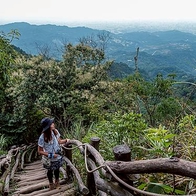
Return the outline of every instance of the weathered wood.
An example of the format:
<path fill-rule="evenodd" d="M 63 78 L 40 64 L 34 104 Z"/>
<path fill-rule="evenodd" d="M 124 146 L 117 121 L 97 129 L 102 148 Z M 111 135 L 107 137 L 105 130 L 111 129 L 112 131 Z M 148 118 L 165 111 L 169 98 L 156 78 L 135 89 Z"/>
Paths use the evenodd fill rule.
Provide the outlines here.
<path fill-rule="evenodd" d="M 103 180 L 104 179 L 100 178 L 99 171 L 97 170 L 93 172 L 94 177 L 97 189 L 98 190 L 100 190 L 112 196 L 133 196 L 133 194 L 132 194 L 124 189 L 123 189 L 117 184 Z M 96 165 L 95 165 L 94 161 L 92 161 L 89 157 L 88 160 L 87 158 L 88 162 L 88 163 L 91 168 L 91 169 L 95 170 L 96 169 Z"/>
<path fill-rule="evenodd" d="M 61 186 L 61 189 L 52 190 L 52 193 L 49 189 L 49 183 L 46 175 L 46 171 L 43 167 L 37 172 L 37 168 L 39 168 L 40 169 L 41 162 L 40 161 L 36 161 L 36 163 L 29 163 L 27 167 L 31 169 L 28 169 L 27 171 L 25 167 L 24 166 L 24 171 L 17 172 L 17 174 L 15 174 L 15 178 L 18 174 L 20 177 L 21 178 L 16 180 L 19 182 L 15 183 L 14 184 L 14 190 L 12 190 L 13 194 L 11 195 L 17 195 L 19 194 L 20 196 L 25 195 L 31 196 L 36 195 L 54 195 L 58 193 L 62 193 L 63 190 L 67 190 L 68 189 L 63 186 Z M 65 179 L 61 180 L 60 179 L 60 184 L 63 185 L 67 182 L 66 181 Z M 62 168 L 60 168 L 60 172 L 64 174 L 62 175 L 65 175 L 66 171 Z M 69 194 L 75 194 L 73 193 L 77 191 L 71 191 L 73 192 Z M 34 167 L 34 170 L 31 170 L 33 169 Z M 16 188 L 17 186 L 17 190 Z"/>
<path fill-rule="evenodd" d="M 96 137 L 92 137 L 90 141 L 90 143 L 98 152 L 99 150 L 99 148 L 100 138 Z"/>
<path fill-rule="evenodd" d="M 35 149 L 36 145 L 32 144 L 28 146 L 24 146 L 23 149 L 24 150 L 25 150 L 22 155 L 21 158 L 21 169 L 23 169 L 25 162 L 27 159 L 27 157 L 25 160 L 25 157 L 27 153 L 27 152 L 31 151 L 29 157 L 28 156 L 28 161 L 31 161 L 32 156 L 31 158 L 32 154 L 36 148 Z"/>
<path fill-rule="evenodd" d="M 128 145 L 124 144 L 122 145 L 118 145 L 113 148 L 113 151 L 115 158 L 116 161 L 127 161 L 125 162 L 131 161 L 131 151 Z M 133 181 L 131 181 L 128 175 L 124 173 L 118 173 L 117 176 L 122 180 L 128 184 L 133 185 Z M 118 184 L 121 186 L 126 189 L 128 188 L 124 187 L 122 184 Z M 128 191 L 130 191 L 129 188 Z"/>
<path fill-rule="evenodd" d="M 63 178 L 66 180 L 68 180 L 68 176 L 66 171 L 63 167 L 59 167 L 61 168 L 59 169 L 62 174 L 63 174 Z"/>
<path fill-rule="evenodd" d="M 99 195 L 102 196 L 110 195 L 113 196 L 132 196 L 132 193 L 125 188 L 118 184 L 120 183 L 124 186 L 118 177 L 120 174 L 126 175 L 148 173 L 168 173 L 185 176 L 196 179 L 196 162 L 188 161 L 176 158 L 167 158 L 146 160 L 134 161 L 126 161 L 130 154 L 130 149 L 126 148 L 115 148 L 114 151 L 116 153 L 117 161 L 104 161 L 97 149 L 91 145 L 87 144 L 83 144 L 75 140 L 75 144 L 80 145 L 79 147 L 82 155 L 87 155 L 87 159 L 88 167 L 92 170 L 96 170 L 92 173 L 95 180 L 95 184 Z M 48 181 L 46 177 L 46 171 L 48 170 L 43 170 L 40 160 L 24 166 L 24 171 L 20 171 L 22 178 L 20 178 L 21 182 L 17 183 L 14 183 L 14 186 L 12 190 L 14 195 L 14 191 L 15 187 L 19 187 L 18 192 L 20 196 L 24 195 L 33 196 L 39 196 L 46 194 L 44 196 L 64 194 L 62 195 L 68 195 L 60 191 L 65 188 L 62 185 L 60 190 L 56 189 L 56 190 L 49 191 L 48 186 Z M 86 188 L 82 180 L 78 171 L 73 165 L 69 159 L 65 161 L 69 166 L 75 175 L 77 180 L 79 179 L 78 184 L 81 195 L 86 195 L 89 189 Z M 116 179 L 116 182 L 108 181 L 107 174 L 106 170 L 111 172 L 112 176 Z M 45 178 L 45 186 L 38 189 L 35 187 L 43 183 Z M 14 172 L 14 181 L 20 173 Z M 5 166 L 7 162 L 9 166 L 9 160 L 3 161 L 3 166 Z M 6 195 L 9 191 L 9 186 L 6 188 L 4 188 Z M 100 171 L 104 175 L 104 179 L 100 177 Z M 6 180 L 10 177 L 5 173 L 4 172 L 5 177 L 7 175 Z M 31 186 L 26 187 L 24 186 L 31 184 Z M 10 160 L 14 156 L 10 155 Z M 65 169 L 64 171 L 60 170 L 64 175 Z M 34 181 L 37 184 L 33 185 Z M 24 193 L 26 188 L 27 193 Z M 20 152 L 16 154 L 19 156 Z M 121 162 L 118 160 L 122 158 Z M 19 166 L 22 164 L 19 162 Z M 1 159 L 0 163 L 4 158 Z M 27 191 L 28 187 L 30 189 Z M 130 190 L 135 190 L 130 188 Z M 32 194 L 32 189 L 34 189 Z M 110 168 L 106 167 L 109 166 Z M 147 194 L 150 195 L 151 193 Z"/>
<path fill-rule="evenodd" d="M 35 196 L 50 196 L 56 194 L 60 194 L 60 193 L 65 191 L 73 187 L 75 185 L 73 184 L 67 184 L 69 185 L 62 186 L 61 189 L 55 189 L 44 193 L 40 193 Z"/>
<path fill-rule="evenodd" d="M 31 162 L 34 149 L 31 149 L 31 150 L 28 157 L 28 162 L 30 163 Z"/>
<path fill-rule="evenodd" d="M 86 143 L 85 145 L 85 149 L 86 147 L 87 149 L 91 154 L 92 155 L 93 155 L 95 161 L 96 159 L 96 163 L 100 166 L 104 165 L 105 163 L 104 159 L 103 158 L 99 152 L 93 147 L 89 144 Z M 106 172 L 102 167 L 101 170 L 101 171 L 104 176 L 108 176 L 108 178 L 109 178 L 108 174 Z"/>
<path fill-rule="evenodd" d="M 31 173 L 19 175 L 15 175 L 14 178 L 15 179 L 16 177 L 17 181 L 25 181 L 36 180 L 40 179 L 47 176 L 46 175 L 44 172 L 40 174 L 37 174 L 31 175 Z"/>
<path fill-rule="evenodd" d="M 29 185 L 33 185 L 31 184 L 38 183 L 36 184 L 43 182 L 43 181 L 47 181 L 48 182 L 46 179 L 46 176 L 41 177 L 43 178 L 39 178 L 35 180 L 36 179 L 31 180 L 30 177 L 28 180 L 24 180 L 20 182 L 17 183 L 17 186 L 18 188 L 23 187 Z"/>
<path fill-rule="evenodd" d="M 24 167 L 25 160 L 25 156 L 28 150 L 26 150 L 22 153 L 21 160 L 21 169 L 25 168 Z"/>
<path fill-rule="evenodd" d="M 10 175 L 9 173 L 6 177 L 4 188 L 4 192 L 3 190 L 4 196 L 7 196 L 9 194 L 10 190 L 9 189 L 10 179 Z"/>
<path fill-rule="evenodd" d="M 17 189 L 15 193 L 16 194 L 27 194 L 37 190 L 42 189 L 50 186 L 49 185 L 47 178 L 46 180 L 40 183 L 33 184 L 29 186 L 21 188 L 22 189 Z M 66 181 L 62 180 L 61 179 L 60 184 L 64 184 L 65 182 Z"/>
<path fill-rule="evenodd" d="M 22 194 L 18 193 L 11 195 L 14 196 L 28 196 L 26 195 L 31 196 L 37 196 L 37 194 L 39 194 L 44 193 L 49 191 L 49 190 L 48 186 L 47 188 L 41 189 L 39 189 L 30 193 L 26 194 Z"/>
<path fill-rule="evenodd" d="M 85 153 L 84 152 L 83 143 L 79 142 L 81 141 L 75 140 L 70 140 L 69 143 L 70 144 L 76 145 L 80 151 L 81 154 Z M 67 147 L 66 146 L 62 146 L 64 150 L 65 148 L 65 151 Z"/>
<path fill-rule="evenodd" d="M 89 144 L 86 143 L 85 146 L 86 146 L 88 151 L 92 154 L 94 158 L 99 165 L 103 165 L 105 161 L 104 160 L 100 153 L 93 147 Z"/>
<path fill-rule="evenodd" d="M 126 145 L 118 145 L 114 147 L 113 150 L 113 151 L 115 158 L 116 161 L 120 160 L 121 161 L 131 161 L 131 152 L 130 148 Z"/>
<path fill-rule="evenodd" d="M 64 145 L 62 145 L 62 147 L 64 151 L 64 155 L 72 162 L 72 144 L 77 146 L 77 147 L 80 151 L 81 154 L 84 154 L 83 144 L 80 141 L 76 140 L 70 140 L 69 142 Z M 70 165 L 66 165 L 66 170 L 68 178 L 71 178 L 69 179 L 73 178 L 73 174 L 70 167 L 68 166 Z"/>
<path fill-rule="evenodd" d="M 87 173 L 87 186 L 89 190 L 89 192 L 88 196 L 95 195 L 96 195 L 96 187 L 94 178 L 93 173 Z M 100 140 L 98 137 L 93 137 L 90 142 L 91 146 L 93 146 L 97 151 L 99 150 L 99 146 Z M 95 160 L 95 159 L 89 152 L 88 157 L 91 158 L 94 162 Z"/>
<path fill-rule="evenodd" d="M 70 144 L 64 145 L 66 148 L 64 150 L 64 154 L 70 161 L 71 163 L 72 161 L 72 145 Z M 72 169 L 71 171 L 70 165 L 66 164 L 66 169 L 68 178 L 73 178 Z"/>
<path fill-rule="evenodd" d="M 4 164 L 12 162 L 11 161 L 13 155 L 14 157 L 13 153 L 16 151 L 18 151 L 18 147 L 17 149 L 12 149 L 8 151 L 8 153 L 5 158 L 3 158 L 0 162 L 0 167 L 1 169 L 3 165 L 4 167 Z"/>
<path fill-rule="evenodd" d="M 37 170 L 36 166 L 35 168 L 34 166 L 34 170 L 24 170 L 20 172 L 15 173 L 15 174 L 16 177 L 20 176 L 21 172 L 23 175 L 24 178 L 25 176 L 30 174 L 32 176 L 37 176 L 37 175 L 45 173 L 45 169 L 43 168 Z M 36 169 L 36 173 L 35 171 Z"/>
<path fill-rule="evenodd" d="M 107 193 L 104 192 L 100 190 L 98 190 L 98 195 L 101 196 L 107 196 Z"/>
<path fill-rule="evenodd" d="M 58 193 L 59 195 L 62 192 L 67 191 L 69 189 L 74 187 L 74 186 L 73 182 L 72 184 L 68 184 L 68 185 L 61 186 L 61 189 L 59 189 L 49 190 L 48 187 L 44 189 L 40 189 L 33 191 L 35 192 L 29 193 L 28 192 L 28 196 L 52 196 Z M 27 196 L 27 194 L 25 193 L 15 193 L 11 196 Z"/>
<path fill-rule="evenodd" d="M 6 156 L 6 158 L 3 158 L 0 162 L 0 168 L 5 167 L 6 167 L 7 164 L 8 166 L 9 160 Z"/>
<path fill-rule="evenodd" d="M 14 177 L 15 174 L 18 169 L 21 169 L 21 165 L 25 164 L 24 163 L 24 149 L 25 151 L 27 147 L 24 145 L 20 147 L 13 146 L 10 150 L 9 150 L 7 155 L 2 158 L 0 162 L 1 173 L 2 173 L 0 181 L 0 195 L 4 195 L 4 196 L 9 194 L 10 188 L 10 181 L 13 181 Z M 21 155 L 23 155 L 22 158 L 21 160 Z"/>
<path fill-rule="evenodd" d="M 9 150 L 7 155 L 3 158 L 1 159 L 0 164 L 1 173 L 2 173 L 0 180 L 0 195 L 3 194 L 5 181 L 7 177 L 7 176 L 10 172 L 11 168 L 10 164 L 12 160 L 13 154 L 13 152 L 18 151 L 18 149 L 13 149 Z"/>
<path fill-rule="evenodd" d="M 76 188 L 75 187 L 65 190 L 63 190 L 60 194 L 58 193 L 51 195 L 54 196 L 60 196 L 58 195 L 65 196 L 76 196 L 77 195 L 76 192 Z"/>
<path fill-rule="evenodd" d="M 19 164 L 21 154 L 22 153 L 18 152 L 15 163 L 12 169 L 10 179 L 12 180 L 14 177 L 14 175 L 16 171 Z"/>
<path fill-rule="evenodd" d="M 115 161 L 106 161 L 106 164 L 116 173 L 134 174 L 151 173 L 166 173 L 179 175 L 188 177 L 196 179 L 196 162 L 193 162 L 181 159 L 175 158 L 160 158 L 156 159 L 146 160 L 141 160 L 129 162 Z"/>
<path fill-rule="evenodd" d="M 32 167 L 34 165 L 40 165 L 41 160 L 40 159 L 33 162 L 29 163 L 28 162 L 25 166 L 25 168 Z M 41 156 L 40 157 L 41 159 Z"/>
<path fill-rule="evenodd" d="M 26 172 L 30 173 L 35 174 L 35 167 L 36 169 L 36 173 L 44 173 L 45 168 L 44 170 L 43 166 L 39 167 L 38 165 L 37 167 L 35 166 L 30 169 L 25 169 L 25 173 Z M 34 168 L 34 169 L 33 170 L 33 168 Z"/>
<path fill-rule="evenodd" d="M 0 194 L 3 194 L 4 190 L 5 183 L 7 176 L 8 174 L 9 176 L 10 170 L 10 164 L 8 167 L 4 172 L 0 179 Z"/>
<path fill-rule="evenodd" d="M 88 188 L 85 186 L 80 175 L 78 171 L 68 158 L 64 157 L 63 158 L 69 166 L 75 175 L 78 182 L 79 189 L 82 194 L 87 195 L 89 192 Z"/>
<path fill-rule="evenodd" d="M 42 164 L 41 162 L 39 167 L 39 164 L 37 167 L 36 165 L 31 168 L 25 168 L 25 172 L 32 173 L 33 173 L 36 167 L 36 171 L 39 172 L 44 171 L 44 169 Z"/>

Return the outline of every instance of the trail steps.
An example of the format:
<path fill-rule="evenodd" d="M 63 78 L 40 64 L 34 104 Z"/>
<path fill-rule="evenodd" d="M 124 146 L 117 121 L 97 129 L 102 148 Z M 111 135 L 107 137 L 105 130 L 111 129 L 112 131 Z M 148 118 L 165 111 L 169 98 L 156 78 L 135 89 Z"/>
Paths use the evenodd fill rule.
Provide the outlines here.
<path fill-rule="evenodd" d="M 9 196 L 60 196 L 72 196 L 76 195 L 76 188 L 74 187 L 74 183 L 69 183 L 68 181 L 67 183 L 65 179 L 60 178 L 60 183 L 61 185 L 60 189 L 49 190 L 49 185 L 46 172 L 47 172 L 47 170 L 43 168 L 42 164 L 40 160 L 37 160 L 37 161 L 26 164 L 23 170 L 15 173 L 14 178 L 10 186 L 10 191 Z"/>

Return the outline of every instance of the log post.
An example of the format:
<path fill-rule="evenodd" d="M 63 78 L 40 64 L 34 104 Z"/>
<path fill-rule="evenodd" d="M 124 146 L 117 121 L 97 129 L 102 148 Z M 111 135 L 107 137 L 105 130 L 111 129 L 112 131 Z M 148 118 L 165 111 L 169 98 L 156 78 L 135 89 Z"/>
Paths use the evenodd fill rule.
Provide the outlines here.
<path fill-rule="evenodd" d="M 98 152 L 99 150 L 99 148 L 100 138 L 96 137 L 92 137 L 90 143 Z"/>
<path fill-rule="evenodd" d="M 35 150 L 38 150 L 36 148 L 32 148 L 29 154 L 28 161 L 28 163 L 32 162 L 33 152 L 34 154 Z"/>
<path fill-rule="evenodd" d="M 68 178 L 68 180 L 72 181 L 73 179 L 73 174 L 71 170 L 71 168 L 67 163 L 66 165 L 66 170 Z M 70 161 L 72 164 L 72 150 L 70 149 L 71 150 L 65 149 L 64 150 L 64 154 Z M 72 148 L 72 145 L 70 144 L 65 145 L 66 148 Z"/>
<path fill-rule="evenodd" d="M 10 175 L 9 173 L 6 177 L 4 188 L 4 194 L 2 195 L 7 196 L 8 196 L 10 191 L 9 189 L 10 187 L 9 188 L 10 184 Z"/>
<path fill-rule="evenodd" d="M 87 176 L 87 186 L 89 190 L 89 192 L 88 196 L 96 195 L 96 187 L 94 178 L 93 173 L 88 173 Z M 91 144 L 98 152 L 99 150 L 99 148 L 100 138 L 96 137 L 92 137 L 90 142 L 90 146 Z M 95 161 L 93 156 L 90 154 L 87 156 L 92 159 L 94 161 Z"/>
<path fill-rule="evenodd" d="M 18 167 L 20 163 L 21 151 L 19 151 L 16 157 L 16 160 L 14 166 L 13 165 L 10 177 L 10 180 L 13 180 L 15 172 L 16 172 Z"/>
<path fill-rule="evenodd" d="M 129 145 L 128 147 L 125 143 L 124 145 L 118 145 L 113 148 L 113 150 L 114 156 L 116 161 L 122 161 L 127 162 L 131 161 L 131 151 L 129 147 Z M 117 174 L 119 178 L 120 178 L 124 181 L 132 186 L 133 185 L 133 181 L 130 180 L 128 175 L 124 174 Z M 122 186 L 124 189 L 128 189 L 122 185 L 119 186 Z M 129 189 L 128 191 L 130 191 Z"/>
<path fill-rule="evenodd" d="M 113 150 L 113 151 L 115 158 L 116 161 L 131 161 L 131 152 L 130 148 L 126 145 L 118 145 L 114 147 Z"/>

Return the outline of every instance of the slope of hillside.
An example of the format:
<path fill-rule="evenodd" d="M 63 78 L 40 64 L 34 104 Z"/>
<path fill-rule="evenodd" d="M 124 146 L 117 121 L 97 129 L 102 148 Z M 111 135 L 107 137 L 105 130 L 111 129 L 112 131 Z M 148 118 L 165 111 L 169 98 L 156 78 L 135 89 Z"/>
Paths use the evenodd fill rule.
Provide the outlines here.
<path fill-rule="evenodd" d="M 144 32 L 140 31 L 136 32 L 122 33 L 115 34 L 110 32 L 110 41 L 107 43 L 106 54 L 109 59 L 113 59 L 117 63 L 121 63 L 125 64 L 133 70 L 134 68 L 134 57 L 138 46 L 139 48 L 138 65 L 141 70 L 145 71 L 150 77 L 154 77 L 156 74 L 161 73 L 165 75 L 172 72 L 177 74 L 181 78 L 195 77 L 196 73 L 196 35 L 175 30 L 170 31 Z M 68 43 L 77 44 L 81 38 L 88 37 L 95 37 L 104 31 L 100 30 L 84 27 L 74 27 L 50 25 L 33 25 L 21 22 L 13 23 L 4 25 L 0 25 L 0 30 L 6 33 L 13 29 L 17 29 L 21 34 L 20 40 L 14 40 L 13 44 L 23 50 L 27 53 L 35 55 L 39 53 L 41 48 L 47 48 L 50 55 L 55 58 L 61 58 L 63 44 Z M 126 69 L 124 75 L 126 75 Z"/>
<path fill-rule="evenodd" d="M 80 27 L 70 28 L 66 26 L 47 25 L 31 25 L 27 23 L 21 22 L 15 22 L 17 23 L 12 23 L 4 25 L 0 25 L 0 30 L 6 32 L 6 33 L 10 31 L 12 29 L 16 29 L 20 32 L 21 36 L 20 36 L 19 40 L 15 40 L 14 39 L 13 44 L 22 49 L 28 53 L 35 55 L 38 54 L 39 50 L 38 48 L 44 46 L 42 47 L 47 46 L 49 47 L 51 51 L 51 55 L 55 54 L 58 52 L 56 50 L 65 43 L 69 42 L 74 44 L 78 42 L 80 38 L 84 37 L 85 36 L 90 35 L 93 33 L 98 33 L 98 30 L 96 30 L 84 27 Z"/>

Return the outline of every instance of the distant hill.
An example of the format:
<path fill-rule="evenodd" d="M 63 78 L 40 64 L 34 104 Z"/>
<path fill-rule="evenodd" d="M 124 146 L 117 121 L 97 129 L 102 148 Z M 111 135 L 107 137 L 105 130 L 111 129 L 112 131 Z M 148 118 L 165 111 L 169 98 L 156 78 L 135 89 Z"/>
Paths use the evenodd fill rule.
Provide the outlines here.
<path fill-rule="evenodd" d="M 195 78 L 196 74 L 196 35 L 175 30 L 170 31 L 142 32 L 143 31 L 124 33 L 110 33 L 111 38 L 108 43 L 106 50 L 106 54 L 109 59 L 115 60 L 115 70 L 121 69 L 120 75 L 124 77 L 134 71 L 134 57 L 136 53 L 136 48 L 139 47 L 138 66 L 140 70 L 147 74 L 147 77 L 153 77 L 160 73 L 166 75 L 169 73 L 176 73 L 179 79 Z M 81 38 L 96 35 L 104 31 L 85 27 L 74 27 L 51 25 L 33 25 L 21 22 L 13 23 L 4 25 L 0 25 L 0 31 L 8 32 L 13 29 L 17 29 L 21 34 L 20 40 L 14 40 L 13 44 L 23 50 L 28 54 L 37 55 L 41 47 L 48 47 L 51 56 L 55 58 L 61 58 L 62 53 L 61 49 L 65 43 L 77 44 Z M 111 73 L 115 75 L 115 71 Z M 119 74 L 116 73 L 120 78 Z"/>
<path fill-rule="evenodd" d="M 66 26 L 47 25 L 31 25 L 27 23 L 23 22 L 15 22 L 17 23 L 12 23 L 4 25 L 0 25 L 0 31 L 2 31 L 6 33 L 13 29 L 17 29 L 20 33 L 21 35 L 19 39 L 20 40 L 15 40 L 14 39 L 13 44 L 22 49 L 26 52 L 33 55 L 37 55 L 39 51 L 39 47 L 49 46 L 51 53 L 52 56 L 58 55 L 59 51 L 57 51 L 63 44 L 69 42 L 75 44 L 80 40 L 78 39 L 84 37 L 82 36 L 90 35 L 93 33 L 98 33 L 98 30 L 94 30 L 89 28 L 84 27 L 80 27 L 70 28 Z"/>

